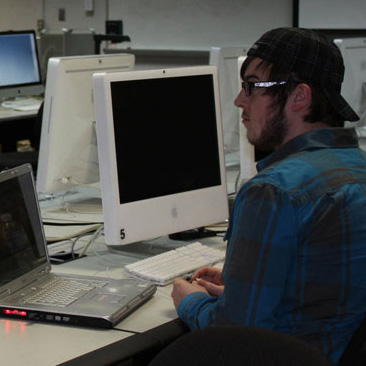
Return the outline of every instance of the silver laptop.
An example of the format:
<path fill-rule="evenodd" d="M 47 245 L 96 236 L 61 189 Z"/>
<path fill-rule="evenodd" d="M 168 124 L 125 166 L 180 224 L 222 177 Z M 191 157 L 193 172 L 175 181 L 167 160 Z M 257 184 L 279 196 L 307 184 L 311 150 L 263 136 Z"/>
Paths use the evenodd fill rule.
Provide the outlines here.
<path fill-rule="evenodd" d="M 24 165 L 0 173 L 0 316 L 9 318 L 41 321 L 54 323 L 105 328 L 111 328 L 123 318 L 149 299 L 156 292 L 156 286 L 150 283 L 133 279 L 114 280 L 90 276 L 77 276 L 54 274 L 51 270 L 36 193 L 31 165 Z"/>

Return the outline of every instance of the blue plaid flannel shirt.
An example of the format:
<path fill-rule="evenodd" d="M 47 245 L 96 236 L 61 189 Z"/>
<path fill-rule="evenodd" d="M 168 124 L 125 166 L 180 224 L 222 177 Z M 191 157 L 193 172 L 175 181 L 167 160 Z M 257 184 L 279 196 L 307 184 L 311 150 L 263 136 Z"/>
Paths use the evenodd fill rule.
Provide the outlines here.
<path fill-rule="evenodd" d="M 258 163 L 258 174 L 244 185 L 238 193 L 233 210 L 226 238 L 228 245 L 223 273 L 225 288 L 224 294 L 217 298 L 201 293 L 194 293 L 184 298 L 178 309 L 179 317 L 193 329 L 223 324 L 238 324 L 272 329 L 297 336 L 317 346 L 325 352 L 336 364 L 354 332 L 366 315 L 366 153 L 359 148 L 354 129 L 341 129 L 329 128 L 311 131 L 295 138 Z"/>

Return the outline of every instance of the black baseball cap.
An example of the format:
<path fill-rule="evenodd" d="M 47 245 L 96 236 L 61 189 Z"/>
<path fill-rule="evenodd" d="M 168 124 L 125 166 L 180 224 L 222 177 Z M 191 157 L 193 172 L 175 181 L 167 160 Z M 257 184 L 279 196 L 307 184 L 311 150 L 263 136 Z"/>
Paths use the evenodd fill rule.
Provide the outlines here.
<path fill-rule="evenodd" d="M 313 30 L 301 28 L 288 28 L 284 27 L 271 30 L 265 33 L 247 52 L 248 56 L 252 56 L 257 57 L 274 64 L 285 70 L 298 73 L 300 77 L 316 83 L 320 86 L 333 108 L 344 120 L 353 122 L 359 120 L 359 116 L 356 113 L 341 95 L 341 85 L 343 81 L 345 68 L 340 50 L 332 41 L 322 34 Z"/>

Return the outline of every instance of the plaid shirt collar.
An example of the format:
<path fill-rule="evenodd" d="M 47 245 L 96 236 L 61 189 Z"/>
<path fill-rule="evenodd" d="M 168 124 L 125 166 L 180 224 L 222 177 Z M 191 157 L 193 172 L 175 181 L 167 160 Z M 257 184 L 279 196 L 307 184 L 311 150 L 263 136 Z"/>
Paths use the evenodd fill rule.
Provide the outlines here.
<path fill-rule="evenodd" d="M 259 162 L 258 161 L 257 168 L 258 172 L 278 162 L 283 160 L 289 156 L 298 153 L 309 150 L 332 148 L 355 148 L 359 147 L 356 132 L 354 128 L 325 128 L 321 129 L 313 130 L 298 136 L 286 143 L 274 152 Z"/>

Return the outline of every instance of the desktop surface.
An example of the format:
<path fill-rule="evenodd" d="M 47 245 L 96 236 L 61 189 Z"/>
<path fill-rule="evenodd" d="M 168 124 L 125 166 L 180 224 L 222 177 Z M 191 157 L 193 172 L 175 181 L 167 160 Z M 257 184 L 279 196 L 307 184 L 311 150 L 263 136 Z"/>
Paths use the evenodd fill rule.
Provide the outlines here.
<path fill-rule="evenodd" d="M 35 109 L 22 110 L 10 108 L 5 108 L 7 107 L 0 106 L 0 124 L 4 121 L 14 120 L 21 119 L 25 117 L 34 117 L 37 115 L 39 107 Z"/>
<path fill-rule="evenodd" d="M 136 357 L 141 358 L 146 352 L 146 357 L 152 352 L 156 353 L 166 344 L 187 331 L 182 324 L 171 323 L 178 317 L 170 295 L 172 288 L 170 284 L 169 286 L 159 287 L 157 293 L 146 303 L 123 320 L 113 329 L 108 330 L 48 324 L 4 319 L 0 320 L 3 331 L 3 350 L 2 357 L 4 364 L 23 366 L 25 358 L 28 365 L 47 366 L 58 365 L 62 363 L 66 365 L 100 365 L 95 361 L 109 359 L 113 350 L 115 357 Z M 105 275 L 116 279 L 126 277 L 122 265 L 137 259 L 110 253 L 101 239 L 94 248 L 90 248 L 86 257 L 57 266 L 52 268 L 59 273 L 86 274 L 98 276 Z M 210 242 L 217 246 L 222 246 L 221 240 L 210 238 Z M 88 359 L 88 363 L 83 362 Z"/>
<path fill-rule="evenodd" d="M 131 333 L 124 333 L 120 331 L 112 331 L 54 325 L 49 325 L 33 322 L 17 321 L 5 319 L 0 319 L 0 326 L 2 337 L 1 344 L 2 362 L 4 365 L 23 366 L 24 364 L 38 366 L 48 366 L 57 365 L 68 360 L 79 356 L 98 348 L 103 347 L 111 343 L 131 336 Z"/>
<path fill-rule="evenodd" d="M 2 359 L 4 364 L 19 366 L 23 366 L 26 359 L 28 365 L 47 366 L 64 364 L 69 365 L 100 365 L 99 361 L 117 357 L 115 361 L 120 360 L 119 357 L 128 357 L 130 363 L 134 354 L 141 358 L 143 354 L 147 357 L 157 353 L 162 347 L 188 330 L 176 320 L 177 314 L 170 295 L 173 286 L 159 287 L 155 295 L 147 302 L 124 319 L 112 329 L 98 329 L 70 326 L 47 324 L 29 321 L 0 319 L 0 326 L 2 330 Z M 102 235 L 88 249 L 85 257 L 59 265 L 54 265 L 52 270 L 58 273 L 77 274 L 104 276 L 115 279 L 119 279 L 127 277 L 122 266 L 140 259 L 132 254 L 120 254 L 112 253 L 105 244 Z M 99 224 L 102 217 L 100 213 L 78 213 L 65 210 L 65 196 L 39 202 L 45 227 L 46 236 L 54 238 L 53 244 L 58 239 L 66 238 L 81 229 L 74 224 L 80 223 L 83 227 L 87 222 L 91 225 Z M 202 243 L 225 250 L 225 244 L 221 237 L 203 238 Z M 161 245 L 170 246 L 183 245 L 187 243 L 172 241 L 166 237 L 156 239 Z M 78 245 L 82 246 L 90 240 L 87 236 L 79 240 Z M 228 172 L 229 184 L 235 177 L 237 172 Z M 51 243 L 48 251 L 56 250 Z M 65 240 L 57 245 L 67 245 Z"/>

